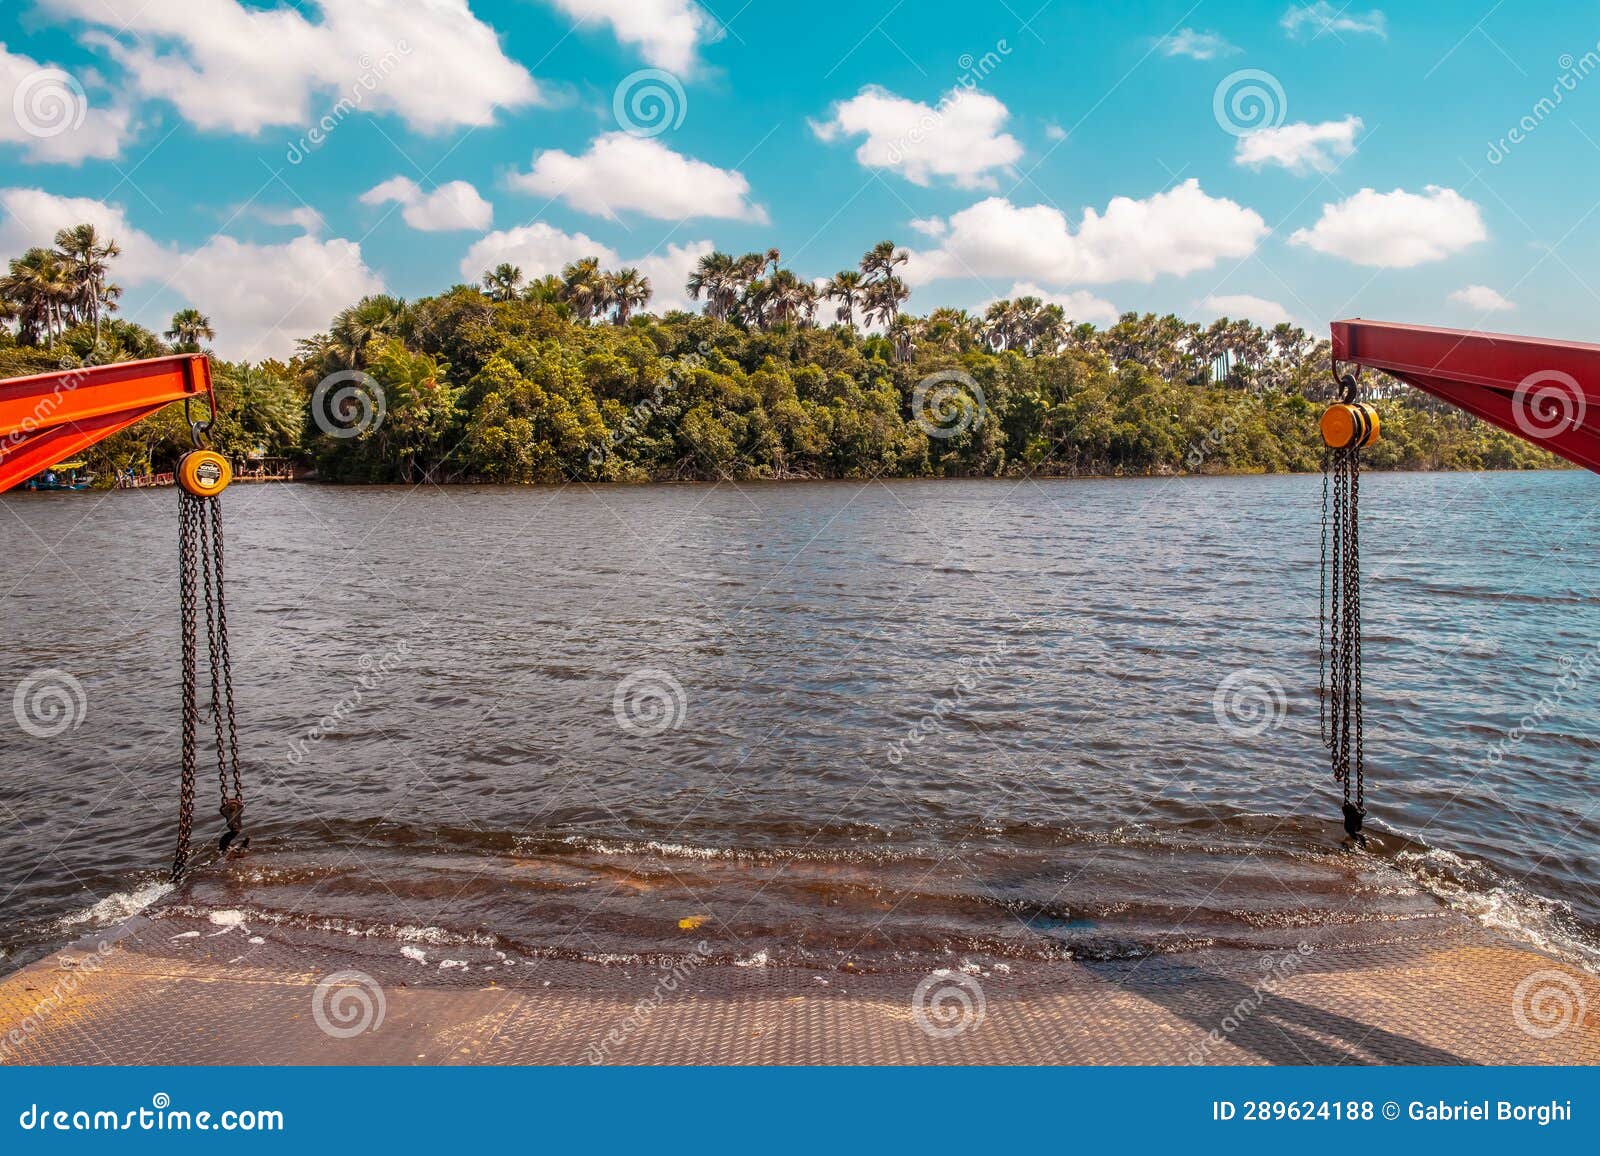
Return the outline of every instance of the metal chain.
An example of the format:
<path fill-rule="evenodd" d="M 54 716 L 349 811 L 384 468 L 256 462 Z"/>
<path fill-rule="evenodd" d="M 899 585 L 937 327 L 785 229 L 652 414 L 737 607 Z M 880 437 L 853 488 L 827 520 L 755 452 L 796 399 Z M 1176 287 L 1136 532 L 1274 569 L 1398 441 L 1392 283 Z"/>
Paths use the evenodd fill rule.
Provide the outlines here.
<path fill-rule="evenodd" d="M 203 595 L 211 687 L 210 706 L 216 748 L 220 811 L 228 827 L 219 841 L 219 850 L 226 851 L 237 840 L 239 850 L 248 846 L 248 839 L 240 840 L 244 799 L 239 760 L 225 596 L 223 537 L 219 498 L 194 496 L 180 489 L 180 605 L 182 628 L 183 741 L 178 844 L 171 875 L 175 882 L 182 877 L 190 859 L 198 758 L 197 730 L 199 721 L 197 644 L 199 604 Z"/>
<path fill-rule="evenodd" d="M 1361 611 L 1359 528 L 1359 481 L 1360 477 L 1359 448 L 1353 446 L 1349 451 L 1349 517 L 1346 567 L 1348 572 L 1349 592 L 1348 597 L 1349 607 L 1346 633 L 1353 664 L 1353 694 L 1348 705 L 1353 722 L 1354 738 L 1354 774 L 1356 782 L 1355 804 L 1358 811 L 1365 813 Z"/>
<path fill-rule="evenodd" d="M 1330 738 L 1329 720 L 1327 635 L 1328 631 L 1328 550 L 1330 474 L 1332 462 L 1331 451 L 1324 452 L 1322 480 L 1322 511 L 1320 527 L 1320 577 L 1318 647 L 1319 655 L 1319 676 L 1318 691 L 1321 733 L 1324 746 L 1328 745 Z"/>
<path fill-rule="evenodd" d="M 1365 812 L 1364 751 L 1359 524 L 1359 447 L 1348 447 L 1331 451 L 1325 460 L 1322 578 L 1322 627 L 1319 642 L 1319 663 L 1325 665 L 1319 686 L 1324 698 L 1323 740 L 1328 750 L 1333 778 L 1341 784 L 1346 828 L 1354 840 L 1362 843 L 1361 822 Z"/>
<path fill-rule="evenodd" d="M 226 719 L 228 754 L 235 797 L 242 800 L 243 790 L 238 758 L 237 731 L 225 596 L 224 563 L 224 541 L 220 507 L 220 496 L 210 499 L 215 557 L 216 599 L 219 647 Z"/>
<path fill-rule="evenodd" d="M 1344 762 L 1340 753 L 1341 720 L 1344 714 L 1345 690 L 1343 682 L 1344 652 L 1343 648 L 1345 592 L 1343 577 L 1345 541 L 1344 531 L 1348 492 L 1340 454 L 1334 453 L 1334 492 L 1333 537 L 1330 586 L 1331 590 L 1330 623 L 1331 670 L 1330 727 L 1331 749 L 1333 753 L 1335 778 L 1342 781 Z"/>
<path fill-rule="evenodd" d="M 219 796 L 224 801 L 227 797 L 227 774 L 224 720 L 222 711 L 221 670 L 217 657 L 219 648 L 215 607 L 214 549 L 210 529 L 209 511 L 202 506 L 199 519 L 200 559 L 205 609 L 210 677 L 210 699 L 209 708 L 214 730 Z M 202 498 L 201 503 L 209 503 L 215 499 Z"/>
<path fill-rule="evenodd" d="M 182 646 L 181 659 L 182 696 L 182 772 L 177 846 L 172 869 L 172 878 L 175 883 L 187 867 L 192 829 L 196 775 L 196 730 L 198 718 L 196 678 L 196 585 L 199 500 L 180 490 L 180 550 L 179 575 Z"/>

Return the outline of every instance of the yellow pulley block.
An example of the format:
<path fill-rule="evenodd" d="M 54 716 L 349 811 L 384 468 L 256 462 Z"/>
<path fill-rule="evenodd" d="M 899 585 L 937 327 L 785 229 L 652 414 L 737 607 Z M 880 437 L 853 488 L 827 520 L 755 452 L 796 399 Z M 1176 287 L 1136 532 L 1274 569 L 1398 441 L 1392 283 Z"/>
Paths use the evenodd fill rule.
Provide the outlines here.
<path fill-rule="evenodd" d="M 233 474 L 230 462 L 221 454 L 211 449 L 197 449 L 184 454 L 177 466 L 176 481 L 187 492 L 198 497 L 209 497 L 218 495 L 230 484 Z"/>
<path fill-rule="evenodd" d="M 1321 420 L 1321 432 L 1325 442 L 1330 448 L 1337 449 L 1365 447 L 1376 443 L 1380 436 L 1380 421 L 1375 407 L 1365 403 L 1337 403 L 1330 406 L 1323 414 Z"/>

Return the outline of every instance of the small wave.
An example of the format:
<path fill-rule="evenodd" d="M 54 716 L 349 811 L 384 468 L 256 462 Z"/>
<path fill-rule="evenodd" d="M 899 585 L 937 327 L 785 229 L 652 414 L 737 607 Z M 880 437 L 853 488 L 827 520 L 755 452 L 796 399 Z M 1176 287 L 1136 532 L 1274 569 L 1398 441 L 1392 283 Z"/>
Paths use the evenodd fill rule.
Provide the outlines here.
<path fill-rule="evenodd" d="M 62 916 L 56 925 L 63 930 L 81 926 L 102 927 L 121 922 L 143 912 L 172 891 L 173 883 L 157 881 L 106 896 L 87 908 Z"/>
<path fill-rule="evenodd" d="M 1519 938 L 1552 955 L 1600 976 L 1600 951 L 1587 943 L 1575 926 L 1570 905 L 1540 896 L 1496 875 L 1489 868 L 1447 850 L 1435 848 L 1421 851 L 1400 851 L 1395 857 L 1396 864 L 1418 885 L 1451 908 L 1462 912 L 1488 929 Z"/>
<path fill-rule="evenodd" d="M 592 854 L 611 857 L 642 857 L 655 856 L 672 859 L 750 863 L 754 864 L 778 862 L 864 862 L 887 863 L 940 857 L 937 851 L 916 847 L 894 848 L 797 848 L 778 846 L 760 848 L 701 846 L 658 840 L 628 840 L 568 834 L 559 840 L 561 845 Z M 530 856 L 540 854 L 542 845 L 538 839 L 519 839 L 515 854 Z"/>
<path fill-rule="evenodd" d="M 495 936 L 480 932 L 458 932 L 436 927 L 394 923 L 371 923 L 337 917 L 314 917 L 260 910 L 236 911 L 217 911 L 191 905 L 175 905 L 160 912 L 163 916 L 186 917 L 234 926 L 240 923 L 261 924 L 340 934 L 361 938 L 394 940 L 403 943 L 436 946 L 469 946 L 493 948 L 500 942 Z"/>

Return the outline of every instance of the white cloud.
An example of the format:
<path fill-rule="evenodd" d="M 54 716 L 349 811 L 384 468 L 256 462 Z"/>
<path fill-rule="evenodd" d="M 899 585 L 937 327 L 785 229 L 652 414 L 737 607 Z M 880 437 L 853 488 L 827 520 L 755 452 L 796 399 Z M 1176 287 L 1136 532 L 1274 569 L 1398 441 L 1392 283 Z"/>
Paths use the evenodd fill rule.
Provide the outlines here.
<path fill-rule="evenodd" d="M 148 290 L 143 299 L 128 293 L 122 303 L 126 313 L 158 326 L 165 320 L 151 316 L 156 300 L 169 290 L 210 316 L 218 332 L 217 351 L 232 360 L 290 356 L 296 340 L 326 327 L 331 316 L 364 295 L 382 291 L 382 279 L 366 266 L 358 243 L 342 239 L 321 240 L 309 234 L 278 245 L 255 245 L 219 235 L 192 252 L 158 242 L 132 225 L 121 208 L 90 199 L 57 196 L 37 189 L 0 189 L 0 262 L 32 246 L 51 243 L 57 229 L 88 222 L 120 245 L 122 254 L 112 262 L 112 279 L 122 286 Z"/>
<path fill-rule="evenodd" d="M 1516 305 L 1497 291 L 1487 286 L 1474 284 L 1464 287 L 1449 294 L 1448 300 L 1452 303 L 1459 304 L 1480 312 L 1499 312 L 1516 310 Z"/>
<path fill-rule="evenodd" d="M 863 167 L 892 169 L 917 185 L 929 186 L 935 178 L 944 178 L 958 188 L 993 188 L 992 170 L 1010 166 L 1022 156 L 1022 146 L 1014 137 L 1001 131 L 1009 115 L 1006 106 L 993 96 L 957 86 L 944 96 L 937 107 L 901 97 L 880 87 L 868 85 L 850 100 L 836 103 L 827 122 L 810 122 L 814 133 L 825 142 L 848 136 L 866 136 L 854 155 Z"/>
<path fill-rule="evenodd" d="M 618 264 L 615 251 L 582 233 L 568 234 L 542 222 L 529 225 L 493 232 L 473 243 L 459 266 L 460 276 L 469 283 L 478 283 L 485 272 L 502 263 L 518 266 L 530 280 L 559 270 L 567 264 L 585 257 L 596 257 L 604 267 Z"/>
<path fill-rule="evenodd" d="M 114 264 L 114 279 L 121 284 L 137 285 L 158 281 L 173 263 L 177 248 L 162 245 L 130 224 L 122 208 L 96 200 L 61 196 L 35 188 L 0 188 L 0 264 L 33 246 L 52 246 L 56 232 L 82 223 L 93 224 L 103 237 L 115 238 L 122 251 Z"/>
<path fill-rule="evenodd" d="M 278 245 L 256 245 L 219 235 L 185 257 L 171 276 L 171 288 L 209 316 L 218 332 L 218 351 L 233 359 L 288 358 L 299 339 L 325 329 L 333 315 L 365 296 L 385 290 L 382 278 L 366 266 L 359 243 L 344 239 L 321 239 L 306 235 Z"/>
<path fill-rule="evenodd" d="M 661 314 L 673 309 L 689 310 L 695 307 L 688 296 L 686 283 L 691 272 L 701 258 L 713 251 L 713 244 L 709 240 L 680 245 L 669 245 L 665 252 L 649 255 L 628 263 L 639 269 L 651 282 L 652 296 L 647 308 L 653 312 Z"/>
<path fill-rule="evenodd" d="M 567 264 L 585 257 L 596 257 L 604 269 L 635 267 L 651 280 L 652 296 L 648 309 L 658 314 L 674 308 L 685 309 L 691 306 L 685 287 L 688 275 L 700 258 L 714 249 L 709 240 L 667 246 L 665 250 L 631 260 L 623 260 L 616 251 L 582 233 L 569 234 L 540 222 L 526 226 L 491 233 L 473 244 L 458 267 L 463 280 L 476 284 L 486 271 L 505 261 L 518 267 L 529 280 L 560 271 Z"/>
<path fill-rule="evenodd" d="M 694 71 L 698 46 L 721 39 L 723 33 L 721 27 L 708 11 L 692 0 L 550 0 L 554 5 L 579 22 L 579 27 L 591 20 L 608 22 L 619 42 L 628 45 L 637 45 L 643 58 L 652 65 L 679 73 Z"/>
<path fill-rule="evenodd" d="M 1379 9 L 1363 13 L 1350 11 L 1348 5 L 1335 6 L 1326 0 L 1319 0 L 1313 4 L 1291 6 L 1279 22 L 1291 37 L 1301 37 L 1309 32 L 1312 37 L 1338 33 L 1369 34 L 1385 39 L 1387 35 L 1386 15 Z"/>
<path fill-rule="evenodd" d="M 596 138 L 585 153 L 577 157 L 560 150 L 549 150 L 535 157 L 532 171 L 511 177 L 512 187 L 562 201 L 575 209 L 615 220 L 621 212 L 635 211 L 657 219 L 674 220 L 701 217 L 767 222 L 766 210 L 748 201 L 749 183 L 743 175 L 677 153 L 655 139 L 614 132 Z"/>
<path fill-rule="evenodd" d="M 1206 297 L 1201 303 L 1201 308 L 1209 312 L 1211 320 L 1225 316 L 1236 320 L 1247 319 L 1264 328 L 1270 328 L 1281 323 L 1294 323 L 1294 319 L 1287 309 L 1279 303 L 1256 296 L 1243 294 L 1225 295 L 1213 294 Z"/>
<path fill-rule="evenodd" d="M 1334 171 L 1338 163 L 1355 151 L 1355 138 L 1364 125 L 1360 117 L 1348 116 L 1342 120 L 1313 124 L 1301 122 L 1263 128 L 1238 136 L 1234 163 L 1259 168 L 1268 164 L 1274 164 L 1298 173 Z"/>
<path fill-rule="evenodd" d="M 1068 134 L 1066 129 L 1056 123 L 1052 122 L 1045 125 L 1045 134 L 1046 138 L 1052 141 L 1063 141 L 1067 139 Z"/>
<path fill-rule="evenodd" d="M 366 205 L 401 204 L 403 220 L 414 229 L 427 232 L 486 229 L 492 224 L 493 210 L 489 202 L 483 199 L 473 185 L 464 181 L 454 181 L 438 186 L 430 193 L 425 193 L 416 182 L 403 176 L 397 176 L 378 185 L 361 196 L 360 202 Z"/>
<path fill-rule="evenodd" d="M 254 215 L 267 224 L 279 227 L 295 227 L 310 235 L 320 234 L 326 227 L 326 221 L 318 211 L 308 206 L 304 205 L 292 208 L 280 208 L 269 206 L 241 207 L 240 212 L 248 208 Z"/>
<path fill-rule="evenodd" d="M 117 158 L 130 134 L 130 114 L 125 107 L 96 107 L 76 76 L 55 67 L 42 65 L 26 55 L 9 53 L 0 41 L 0 143 L 22 146 L 29 161 L 77 164 L 90 159 L 100 160 Z"/>
<path fill-rule="evenodd" d="M 1184 28 L 1178 32 L 1158 39 L 1156 43 L 1158 50 L 1168 57 L 1186 56 L 1196 60 L 1206 61 L 1217 57 L 1236 53 L 1240 50 L 1216 32 L 1200 32 L 1192 28 Z"/>
<path fill-rule="evenodd" d="M 530 73 L 503 53 L 494 30 L 473 16 L 465 0 L 319 0 L 320 20 L 314 23 L 292 6 L 246 7 L 238 0 L 189 0 L 114 7 L 101 0 L 38 0 L 45 10 L 103 29 L 85 34 L 84 42 L 107 53 L 123 67 L 132 86 L 146 97 L 170 100 L 185 118 L 200 129 L 254 134 L 273 126 L 303 126 L 331 112 L 341 99 L 364 111 L 394 113 L 422 133 L 492 123 L 498 107 L 515 108 L 538 102 L 542 94 Z"/>
<path fill-rule="evenodd" d="M 1324 205 L 1320 219 L 1311 228 L 1298 230 L 1289 237 L 1291 242 L 1362 265 L 1393 268 L 1407 268 L 1447 257 L 1488 237 L 1479 207 L 1452 189 L 1430 186 L 1420 195 L 1398 189 L 1382 195 L 1367 187 L 1341 202 Z"/>
<path fill-rule="evenodd" d="M 1013 300 L 1026 296 L 1036 297 L 1047 303 L 1061 306 L 1069 321 L 1080 323 L 1088 322 L 1104 327 L 1115 323 L 1120 314 L 1115 306 L 1085 290 L 1078 290 L 1067 292 L 1053 292 L 1030 282 L 1017 282 L 1012 285 L 1006 297 Z M 979 312 L 994 301 L 990 300 L 983 303 Z"/>
<path fill-rule="evenodd" d="M 927 236 L 936 238 L 944 235 L 948 230 L 948 223 L 940 217 L 933 217 L 912 219 L 909 224 L 912 229 Z"/>
<path fill-rule="evenodd" d="M 1090 207 L 1075 233 L 1059 209 L 1043 205 L 1019 207 L 998 196 L 987 199 L 949 217 L 947 234 L 937 249 L 914 252 L 905 274 L 912 284 L 921 284 L 945 278 L 990 277 L 1031 281 L 1046 285 L 1131 281 L 1148 282 L 1161 275 L 1183 275 L 1213 266 L 1218 260 L 1248 256 L 1269 230 L 1258 214 L 1226 198 L 1210 198 L 1194 179 L 1146 199 L 1113 198 L 1102 215 Z"/>

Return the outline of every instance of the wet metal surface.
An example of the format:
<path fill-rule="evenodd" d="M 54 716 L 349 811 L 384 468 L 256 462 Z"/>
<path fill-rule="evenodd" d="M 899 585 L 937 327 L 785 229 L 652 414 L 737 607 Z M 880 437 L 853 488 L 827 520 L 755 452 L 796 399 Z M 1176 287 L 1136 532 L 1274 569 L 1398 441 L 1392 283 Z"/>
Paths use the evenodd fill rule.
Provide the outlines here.
<path fill-rule="evenodd" d="M 244 940 L 203 920 L 135 921 L 117 941 L 86 941 L 66 953 L 0 980 L 0 1062 L 30 1064 L 511 1064 L 515 1063 L 736 1064 L 1589 1064 L 1600 1062 L 1600 985 L 1585 972 L 1462 923 L 1454 932 L 1291 956 L 1237 951 L 1108 963 L 1065 962 L 964 973 L 821 975 L 795 968 L 741 968 L 683 958 L 627 967 L 551 959 L 500 971 L 412 972 L 339 939 L 262 940 L 242 957 Z"/>

